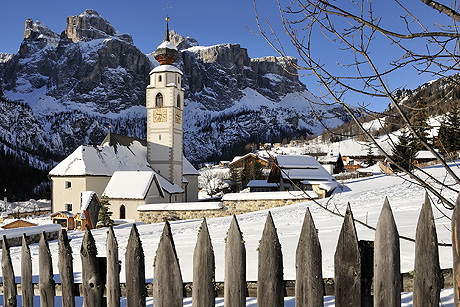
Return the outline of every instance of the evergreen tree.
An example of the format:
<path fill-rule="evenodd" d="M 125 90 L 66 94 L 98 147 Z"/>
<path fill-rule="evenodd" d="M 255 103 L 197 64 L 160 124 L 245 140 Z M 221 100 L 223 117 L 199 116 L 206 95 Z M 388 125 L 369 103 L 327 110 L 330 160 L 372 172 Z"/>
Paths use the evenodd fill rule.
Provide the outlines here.
<path fill-rule="evenodd" d="M 373 153 L 372 146 L 369 146 L 368 151 L 366 158 L 366 162 L 368 166 L 371 166 L 375 164 L 377 162 L 375 162 Z"/>
<path fill-rule="evenodd" d="M 398 143 L 393 149 L 393 155 L 395 160 L 398 165 L 405 169 L 409 171 L 413 171 L 413 166 L 412 164 L 416 157 L 417 151 L 415 147 L 413 138 L 409 135 L 408 130 L 404 128 L 401 133 L 398 139 Z M 399 170 L 394 167 L 395 172 Z"/>
<path fill-rule="evenodd" d="M 451 111 L 445 115 L 444 125 L 445 127 L 445 131 L 440 130 L 438 136 L 446 152 L 449 153 L 460 150 L 460 110 L 456 101 Z"/>
<path fill-rule="evenodd" d="M 230 178 L 231 184 L 230 189 L 232 193 L 236 193 L 240 192 L 241 182 L 240 170 L 238 168 L 234 167 L 233 166 L 230 170 Z"/>
<path fill-rule="evenodd" d="M 102 196 L 100 202 L 101 207 L 99 212 L 97 228 L 113 226 L 114 222 L 111 218 L 112 214 L 113 214 L 109 209 L 109 204 L 107 196 Z"/>

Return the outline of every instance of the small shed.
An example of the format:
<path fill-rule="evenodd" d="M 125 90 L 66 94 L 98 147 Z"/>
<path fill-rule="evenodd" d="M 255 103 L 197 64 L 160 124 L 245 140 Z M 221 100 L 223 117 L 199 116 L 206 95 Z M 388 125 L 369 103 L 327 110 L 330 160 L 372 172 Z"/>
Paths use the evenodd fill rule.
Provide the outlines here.
<path fill-rule="evenodd" d="M 39 224 L 29 222 L 24 220 L 17 220 L 3 226 L 1 227 L 4 229 L 11 229 L 16 228 L 29 227 L 36 226 Z"/>
<path fill-rule="evenodd" d="M 84 213 L 77 213 L 73 216 L 75 223 L 75 230 L 86 230 L 86 226 L 88 225 L 88 222 Z"/>
<path fill-rule="evenodd" d="M 100 208 L 100 202 L 96 192 L 92 191 L 84 191 L 81 195 L 81 207 L 82 213 L 85 217 L 86 223 L 90 229 L 95 229 L 97 224 Z M 84 229 L 86 229 L 86 225 L 85 227 Z"/>
<path fill-rule="evenodd" d="M 73 213 L 66 211 L 60 211 L 51 215 L 52 221 L 56 224 L 60 224 L 62 228 L 65 228 L 69 230 L 73 230 L 75 227 Z"/>

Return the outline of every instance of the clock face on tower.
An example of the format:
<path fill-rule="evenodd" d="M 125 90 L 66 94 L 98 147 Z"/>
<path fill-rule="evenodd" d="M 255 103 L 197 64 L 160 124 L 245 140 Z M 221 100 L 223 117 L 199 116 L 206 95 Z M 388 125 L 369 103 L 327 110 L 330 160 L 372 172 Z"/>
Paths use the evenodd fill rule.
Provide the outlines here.
<path fill-rule="evenodd" d="M 153 111 L 153 122 L 157 123 L 160 122 L 166 122 L 167 120 L 167 112 L 166 108 L 155 108 Z"/>

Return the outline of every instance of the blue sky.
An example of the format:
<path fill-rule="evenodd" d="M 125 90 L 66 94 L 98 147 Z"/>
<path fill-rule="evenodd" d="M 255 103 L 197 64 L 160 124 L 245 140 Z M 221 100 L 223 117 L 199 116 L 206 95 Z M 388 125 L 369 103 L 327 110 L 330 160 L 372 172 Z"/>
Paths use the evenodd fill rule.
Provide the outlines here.
<path fill-rule="evenodd" d="M 7 13 L 3 13 L 0 19 L 0 52 L 16 53 L 23 38 L 25 20 L 29 17 L 45 24 L 59 34 L 65 29 L 67 16 L 78 15 L 88 8 L 94 9 L 105 18 L 121 33 L 128 33 L 133 36 L 134 44 L 145 53 L 153 52 L 164 38 L 165 21 L 166 13 L 170 16 L 170 28 L 183 35 L 193 37 L 203 46 L 213 45 L 221 43 L 238 43 L 243 47 L 247 48 L 251 57 L 258 57 L 268 55 L 276 55 L 263 39 L 252 33 L 246 27 L 255 29 L 253 0 L 237 0 L 227 1 L 215 0 L 147 1 L 139 0 L 123 1 L 115 0 L 111 1 L 103 0 L 94 1 L 82 0 L 77 1 L 61 0 L 51 0 L 33 1 L 25 0 L 21 2 L 9 1 L 2 3 L 2 11 Z M 268 1 L 272 4 L 260 8 L 266 16 L 279 18 L 276 1 Z"/>
<path fill-rule="evenodd" d="M 1 6 L 3 14 L 0 20 L 0 52 L 16 53 L 23 38 L 25 20 L 29 17 L 40 21 L 48 26 L 55 32 L 60 33 L 65 29 L 67 16 L 78 15 L 88 8 L 94 9 L 111 23 L 119 32 L 131 34 L 135 45 L 144 53 L 152 53 L 161 42 L 164 36 L 166 14 L 170 17 L 170 28 L 182 35 L 194 37 L 203 47 L 223 43 L 237 43 L 248 50 L 249 57 L 259 57 L 277 54 L 263 38 L 251 32 L 248 28 L 256 30 L 255 15 L 252 0 L 233 0 L 229 1 L 215 0 L 155 0 L 151 1 L 137 0 L 126 1 L 114 0 L 81 0 L 77 1 L 61 0 L 46 0 L 38 1 L 24 0 L 20 2 L 4 1 Z M 378 13 L 382 18 L 382 25 L 391 30 L 404 29 L 405 25 L 400 17 L 402 13 L 393 1 L 379 0 L 374 3 Z M 281 20 L 276 0 L 257 0 L 257 8 L 260 17 L 267 18 L 281 37 L 285 36 L 281 27 Z M 436 77 L 420 76 L 409 69 L 392 75 L 388 82 L 395 88 L 400 86 L 412 89 Z M 446 25 L 446 20 L 436 20 L 440 15 L 419 1 L 410 1 L 404 4 L 411 6 L 412 11 L 432 25 L 436 21 Z M 380 45 L 378 41 L 372 53 L 380 69 L 388 67 L 388 56 L 395 56 L 390 45 Z M 335 65 L 335 59 L 342 58 L 341 52 L 328 46 L 327 43 L 314 45 L 320 57 L 330 65 Z M 320 94 L 316 89 L 316 79 L 310 76 L 300 78 L 314 94 Z M 350 95 L 347 102 L 354 104 L 364 102 L 366 98 Z M 297 57 L 296 51 L 288 42 L 285 46 L 287 54 Z M 382 101 L 373 109 L 382 110 L 388 105 L 388 101 Z M 284 4 L 289 0 L 282 0 Z"/>

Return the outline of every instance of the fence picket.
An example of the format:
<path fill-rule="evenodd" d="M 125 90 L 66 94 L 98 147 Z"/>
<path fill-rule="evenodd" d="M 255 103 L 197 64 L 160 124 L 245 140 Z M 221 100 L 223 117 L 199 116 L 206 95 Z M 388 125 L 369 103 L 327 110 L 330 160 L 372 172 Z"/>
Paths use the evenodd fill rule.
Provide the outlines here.
<path fill-rule="evenodd" d="M 118 254 L 118 244 L 112 226 L 110 226 L 107 235 L 106 251 L 107 259 L 107 282 L 106 286 L 107 296 L 107 307 L 120 307 L 120 298 L 121 294 L 120 283 L 120 266 Z"/>
<path fill-rule="evenodd" d="M 400 251 L 399 235 L 391 208 L 388 200 L 386 197 L 380 214 L 375 232 L 374 251 L 374 306 L 378 307 L 381 306 L 389 307 L 396 306 L 401 306 L 401 290 Z"/>
<path fill-rule="evenodd" d="M 460 302 L 460 241 L 459 243 L 460 236 L 460 192 L 457 198 L 456 206 L 453 211 L 451 223 L 452 225 L 452 239 L 453 261 L 453 276 L 454 302 L 454 306 L 459 306 Z"/>
<path fill-rule="evenodd" d="M 224 295 L 224 307 L 241 307 L 246 306 L 246 252 L 244 240 L 237 221 L 236 216 L 233 216 L 226 239 L 225 254 L 225 272 Z"/>
<path fill-rule="evenodd" d="M 145 270 L 145 261 L 144 254 L 136 224 L 133 224 L 131 230 L 126 249 L 125 258 L 126 279 L 127 301 L 127 306 L 129 307 L 140 306 L 138 307 L 146 306 Z"/>
<path fill-rule="evenodd" d="M 416 230 L 415 254 L 414 277 L 413 307 L 430 306 L 439 306 L 440 296 L 440 292 L 442 285 L 442 277 L 439 262 L 438 248 L 436 227 L 430 201 L 426 193 L 424 203 L 421 210 Z"/>
<path fill-rule="evenodd" d="M 62 301 L 62 307 L 75 307 L 74 281 L 73 272 L 73 265 L 72 250 L 68 239 L 66 229 L 61 229 L 59 233 L 58 240 L 58 265 L 60 276 L 61 281 Z"/>
<path fill-rule="evenodd" d="M 361 258 L 358 244 L 358 240 L 351 210 L 349 203 L 347 207 L 339 237 L 334 258 L 335 284 L 335 306 L 339 307 L 348 306 L 352 307 L 361 306 Z"/>
<path fill-rule="evenodd" d="M 193 273 L 192 302 L 192 307 L 210 307 L 215 306 L 215 289 L 214 285 L 215 269 L 215 259 L 212 244 L 207 225 L 206 219 L 203 219 L 198 235 L 193 257 Z"/>
<path fill-rule="evenodd" d="M 32 264 L 31 255 L 29 247 L 27 243 L 27 238 L 24 233 L 22 237 L 21 262 L 21 284 L 22 306 L 25 307 L 33 307 L 33 299 L 34 293 L 32 275 Z"/>
<path fill-rule="evenodd" d="M 257 298 L 258 306 L 263 307 L 280 307 L 284 306 L 284 295 L 283 272 L 283 260 L 281 247 L 271 213 L 269 211 L 259 245 L 258 252 L 258 277 Z"/>
<path fill-rule="evenodd" d="M 322 254 L 321 247 L 314 222 L 309 209 L 307 207 L 304 219 L 296 251 L 296 273 L 295 296 L 295 303 L 296 307 L 316 307 L 323 306 L 324 302 L 323 298 L 324 294 L 324 287 L 322 275 Z"/>
<path fill-rule="evenodd" d="M 157 307 L 178 307 L 183 305 L 184 288 L 179 264 L 169 223 L 166 220 L 156 254 L 156 257 L 154 265 L 154 282 L 153 289 L 154 305 Z"/>
<path fill-rule="evenodd" d="M 39 244 L 39 281 L 40 303 L 40 307 L 54 307 L 55 283 L 53 277 L 53 272 L 51 252 L 50 251 L 45 232 L 43 232 L 40 239 Z"/>
<path fill-rule="evenodd" d="M 17 291 L 15 281 L 15 277 L 13 267 L 11 260 L 10 251 L 7 243 L 7 239 L 5 235 L 3 235 L 2 246 L 2 255 L 1 264 L 4 290 L 3 293 L 4 307 L 15 307 L 17 304 Z"/>
<path fill-rule="evenodd" d="M 97 257 L 97 250 L 95 242 L 90 230 L 87 228 L 84 235 L 80 251 L 82 270 L 82 281 L 83 303 L 84 306 L 102 306 L 103 293 L 104 285 L 102 284 L 102 280 L 99 269 L 99 265 Z"/>

